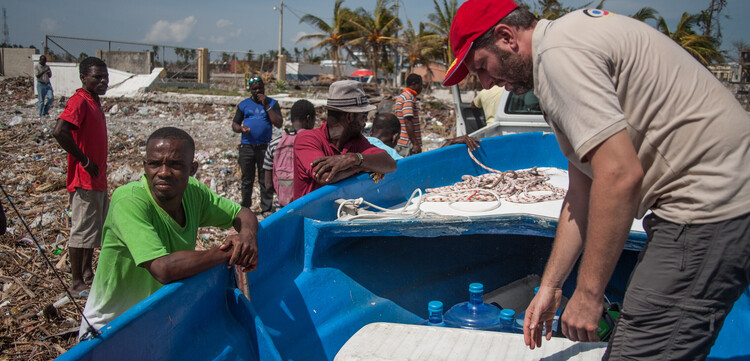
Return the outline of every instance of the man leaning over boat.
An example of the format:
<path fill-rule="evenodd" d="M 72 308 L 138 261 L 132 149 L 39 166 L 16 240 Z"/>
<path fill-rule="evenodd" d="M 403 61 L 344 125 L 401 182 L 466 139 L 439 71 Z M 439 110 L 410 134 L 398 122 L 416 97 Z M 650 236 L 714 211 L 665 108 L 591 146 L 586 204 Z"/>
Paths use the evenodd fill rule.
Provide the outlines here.
<path fill-rule="evenodd" d="M 98 330 L 118 316 L 159 289 L 162 285 L 192 276 L 223 263 L 239 266 L 241 270 L 248 272 L 256 269 L 258 259 L 256 238 L 258 225 L 256 217 L 249 209 L 217 195 L 193 177 L 199 165 L 194 160 L 195 144 L 191 136 L 183 130 L 166 126 L 152 133 L 146 142 L 146 158 L 143 163 L 145 173 L 139 181 L 127 184 L 115 190 L 103 229 L 102 247 L 96 274 L 84 311 L 84 317 Z M 198 227 L 211 226 L 225 228 L 234 227 L 239 234 L 230 235 L 222 245 L 205 251 L 195 251 Z M 84 336 L 90 332 L 87 322 L 83 319 L 79 335 Z"/>
<path fill-rule="evenodd" d="M 596 341 L 604 290 L 625 244 L 633 218 L 642 218 L 650 208 L 653 213 L 643 218 L 648 240 L 630 279 L 619 318 L 603 359 L 706 359 L 731 308 L 750 282 L 750 170 L 750 118 L 733 96 L 709 71 L 675 42 L 642 22 L 599 9 L 578 10 L 552 21 L 538 18 L 511 0 L 467 0 L 456 13 L 450 32 L 450 42 L 457 60 L 448 71 L 443 85 L 455 85 L 469 73 L 476 73 L 485 89 L 497 85 L 520 95 L 533 88 L 564 155 L 569 159 L 569 189 L 564 201 L 551 254 L 539 290 L 526 312 L 524 340 L 532 349 L 542 343 L 542 321 L 548 331 L 560 302 L 563 284 L 580 256 L 576 288 L 560 319 L 563 333 L 572 341 Z"/>

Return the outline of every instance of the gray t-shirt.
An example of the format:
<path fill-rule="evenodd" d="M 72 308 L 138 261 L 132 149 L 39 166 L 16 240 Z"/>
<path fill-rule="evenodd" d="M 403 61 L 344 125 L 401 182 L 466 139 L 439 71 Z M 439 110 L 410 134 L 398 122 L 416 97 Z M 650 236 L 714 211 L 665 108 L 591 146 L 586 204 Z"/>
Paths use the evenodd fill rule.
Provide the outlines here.
<path fill-rule="evenodd" d="M 560 147 L 572 164 L 591 177 L 592 173 L 587 155 L 591 150 L 616 133 L 627 129 L 645 173 L 640 192 L 639 219 L 650 207 L 657 216 L 677 223 L 696 224 L 723 221 L 749 212 L 750 199 L 750 117 L 729 92 L 709 71 L 672 40 L 641 21 L 600 10 L 579 10 L 554 21 L 540 20 L 535 29 L 532 40 L 535 82 L 535 90 L 547 120 L 557 136 Z"/>
<path fill-rule="evenodd" d="M 51 75 L 50 67 L 46 64 L 43 66 L 38 63 L 34 66 L 35 73 L 37 80 L 38 81 L 44 83 L 49 83 L 50 81 L 50 73 Z"/>

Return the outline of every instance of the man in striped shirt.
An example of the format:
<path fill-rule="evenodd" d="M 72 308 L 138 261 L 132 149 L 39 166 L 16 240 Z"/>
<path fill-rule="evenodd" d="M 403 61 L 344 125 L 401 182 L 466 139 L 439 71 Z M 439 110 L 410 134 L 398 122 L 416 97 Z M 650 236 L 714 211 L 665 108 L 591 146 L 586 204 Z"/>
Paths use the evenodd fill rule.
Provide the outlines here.
<path fill-rule="evenodd" d="M 418 113 L 418 108 L 416 102 L 416 98 L 422 90 L 423 84 L 421 76 L 417 74 L 410 74 L 405 81 L 407 86 L 397 98 L 394 107 L 394 111 L 401 125 L 401 131 L 398 143 L 395 148 L 398 153 L 405 157 L 415 154 L 421 153 L 422 149 L 421 131 Z"/>

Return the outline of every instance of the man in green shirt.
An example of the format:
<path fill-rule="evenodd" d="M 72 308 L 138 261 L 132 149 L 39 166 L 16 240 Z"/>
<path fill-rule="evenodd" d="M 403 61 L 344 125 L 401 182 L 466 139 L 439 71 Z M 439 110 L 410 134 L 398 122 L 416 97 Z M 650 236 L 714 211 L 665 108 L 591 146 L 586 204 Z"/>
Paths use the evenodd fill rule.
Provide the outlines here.
<path fill-rule="evenodd" d="M 250 210 L 215 194 L 207 187 L 192 177 L 197 172 L 198 163 L 193 161 L 195 145 L 189 134 L 177 128 L 160 128 L 149 137 L 146 148 L 145 172 L 140 181 L 127 184 L 115 190 L 103 229 L 102 248 L 95 278 L 84 312 L 91 325 L 98 329 L 159 289 L 162 285 L 194 275 L 226 262 L 230 265 L 239 265 L 246 273 L 257 268 L 257 219 Z M 222 245 L 209 250 L 195 251 L 198 227 L 213 226 L 224 228 L 234 227 L 239 234 L 230 235 Z M 83 320 L 80 335 L 86 335 L 89 326 Z"/>

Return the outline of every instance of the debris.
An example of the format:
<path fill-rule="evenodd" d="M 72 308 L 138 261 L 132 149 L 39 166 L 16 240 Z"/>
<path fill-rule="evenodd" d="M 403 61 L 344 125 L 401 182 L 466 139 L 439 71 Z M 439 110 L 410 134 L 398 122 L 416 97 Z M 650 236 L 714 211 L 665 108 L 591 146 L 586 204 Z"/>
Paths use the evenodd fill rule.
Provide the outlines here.
<path fill-rule="evenodd" d="M 196 145 L 195 159 L 200 165 L 195 177 L 220 195 L 237 202 L 241 200 L 238 155 L 239 135 L 231 131 L 231 122 L 241 97 L 149 92 L 130 98 L 102 97 L 102 107 L 107 116 L 109 150 L 107 168 L 109 194 L 122 185 L 139 179 L 143 173 L 146 139 L 156 128 L 174 126 L 185 130 L 194 138 Z M 0 182 L 11 197 L 38 240 L 45 249 L 44 253 L 67 281 L 69 269 L 67 263 L 70 216 L 66 186 L 67 156 L 51 135 L 56 121 L 56 116 L 39 119 L 32 79 L 28 77 L 0 79 L 0 171 Z M 81 319 L 72 303 L 56 304 L 67 285 L 61 285 L 43 258 L 15 213 L 7 205 L 7 200 L 1 199 L 9 221 L 7 233 L 0 237 L 0 282 L 2 286 L 0 334 L 0 361 L 12 350 L 9 359 L 53 359 L 77 343 L 74 329 Z M 420 113 L 425 115 L 422 130 L 426 149 L 440 146 L 445 138 L 450 138 L 455 123 L 449 105 L 423 94 Z M 208 249 L 220 243 L 232 232 L 211 227 L 200 229 L 197 244 L 198 249 Z M 302 96 L 317 104 L 324 104 L 327 90 L 310 88 Z M 253 199 L 253 211 L 259 212 L 259 187 L 256 183 Z M 397 91 L 383 88 L 382 100 L 395 98 Z M 286 116 L 294 101 L 284 98 L 280 103 Z M 53 113 L 59 115 L 64 107 L 66 99 L 55 102 Z M 326 113 L 322 107 L 317 107 L 317 118 L 324 121 Z M 98 249 L 94 254 L 94 264 L 98 259 Z M 281 135 L 281 130 L 275 129 L 274 135 Z M 286 127 L 292 124 L 286 118 Z"/>

